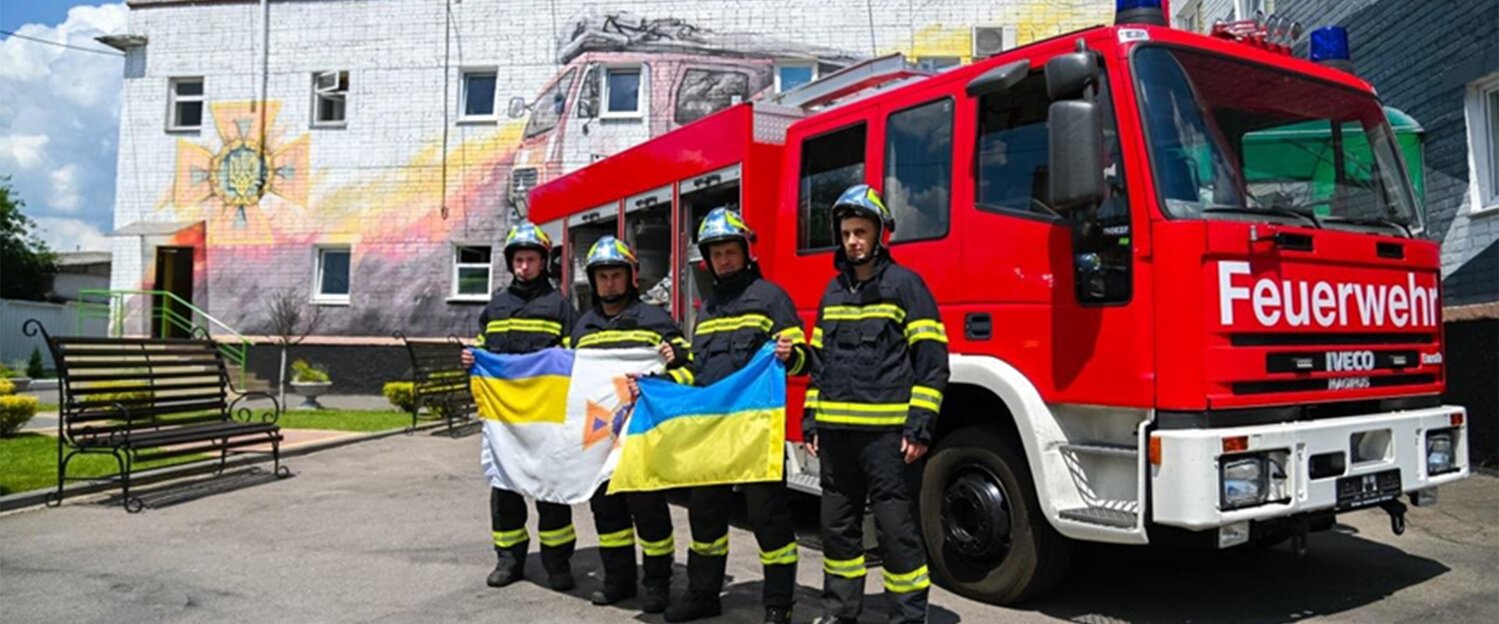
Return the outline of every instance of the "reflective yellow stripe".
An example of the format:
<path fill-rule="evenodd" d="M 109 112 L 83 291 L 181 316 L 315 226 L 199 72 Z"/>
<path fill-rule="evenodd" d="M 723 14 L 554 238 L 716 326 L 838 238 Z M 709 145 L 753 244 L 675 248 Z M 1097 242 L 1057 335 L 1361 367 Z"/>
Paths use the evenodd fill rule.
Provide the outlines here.
<path fill-rule="evenodd" d="M 640 543 L 644 555 L 649 556 L 669 556 L 674 554 L 675 549 L 674 536 L 668 535 L 665 539 L 653 542 L 641 540 Z"/>
<path fill-rule="evenodd" d="M 561 346 L 564 348 L 571 348 L 571 336 L 564 336 L 561 342 Z"/>
<path fill-rule="evenodd" d="M 804 404 L 804 409 L 814 409 L 818 408 L 819 404 L 820 390 L 816 388 L 809 388 L 806 393 Z"/>
<path fill-rule="evenodd" d="M 683 355 L 687 360 L 688 362 L 692 362 L 694 358 L 691 349 L 691 344 L 684 338 L 679 336 L 671 339 L 670 342 L 681 350 Z"/>
<path fill-rule="evenodd" d="M 924 590 L 930 586 L 930 580 L 927 566 L 923 565 L 916 570 L 908 573 L 898 574 L 892 573 L 888 569 L 884 570 L 884 586 L 887 591 L 898 593 L 906 593 Z"/>
<path fill-rule="evenodd" d="M 763 565 L 782 565 L 793 564 L 798 561 L 797 543 L 793 542 L 783 547 L 770 551 L 760 551 L 760 559 Z"/>
<path fill-rule="evenodd" d="M 559 529 L 548 531 L 540 531 L 539 536 L 540 540 L 544 546 L 552 547 L 559 546 L 572 542 L 576 540 L 574 525 L 569 524 L 565 527 Z"/>
<path fill-rule="evenodd" d="M 687 367 L 681 367 L 668 371 L 668 375 L 677 383 L 683 385 L 694 385 L 695 381 L 695 376 Z"/>
<path fill-rule="evenodd" d="M 755 328 L 768 333 L 774 325 L 773 321 L 766 315 L 755 313 L 751 313 L 737 316 L 718 318 L 705 321 L 699 324 L 696 331 L 697 334 L 706 334 L 733 331 L 740 329 Z"/>
<path fill-rule="evenodd" d="M 597 345 L 624 342 L 640 342 L 655 345 L 661 343 L 661 335 L 647 330 L 606 330 L 585 335 L 577 341 L 576 348 L 585 348 Z"/>
<path fill-rule="evenodd" d="M 496 531 L 492 532 L 493 540 L 495 545 L 501 548 L 508 548 L 529 541 L 528 531 L 524 528 L 508 531 Z"/>
<path fill-rule="evenodd" d="M 814 327 L 810 344 L 813 348 L 822 349 L 823 347 L 823 329 L 820 327 Z"/>
<path fill-rule="evenodd" d="M 827 558 L 824 559 L 824 571 L 828 574 L 850 579 L 861 578 L 865 576 L 867 572 L 864 557 L 861 555 L 855 559 L 843 560 L 839 560 Z"/>
<path fill-rule="evenodd" d="M 943 399 L 943 393 L 935 389 L 926 386 L 916 385 L 912 389 L 909 405 L 913 408 L 922 408 L 927 409 L 933 412 L 940 412 Z"/>
<path fill-rule="evenodd" d="M 806 339 L 804 330 L 799 327 L 789 327 L 782 330 L 777 334 L 778 338 L 783 336 L 791 338 L 793 343 L 805 343 Z"/>
<path fill-rule="evenodd" d="M 562 332 L 562 325 L 558 322 L 536 319 L 525 319 L 515 318 L 493 321 L 489 322 L 486 326 L 486 332 L 501 333 L 513 331 L 545 333 L 560 336 Z"/>
<path fill-rule="evenodd" d="M 892 320 L 898 323 L 903 323 L 907 312 L 895 304 L 872 304 L 865 306 L 830 306 L 824 309 L 823 318 L 827 320 L 858 320 L 876 318 L 883 318 Z"/>
<path fill-rule="evenodd" d="M 486 346 L 486 339 L 484 333 L 477 334 L 476 342 L 476 346 L 482 348 Z"/>
<path fill-rule="evenodd" d="M 801 373 L 805 367 L 806 359 L 805 350 L 793 350 L 793 359 L 790 366 L 788 368 L 788 373 L 793 375 Z"/>
<path fill-rule="evenodd" d="M 620 548 L 633 546 L 635 542 L 633 530 L 628 528 L 623 530 L 599 535 L 599 543 L 601 548 Z"/>
<path fill-rule="evenodd" d="M 944 325 L 939 321 L 928 319 L 923 319 L 910 322 L 905 329 L 905 334 L 909 343 L 913 344 L 922 340 L 933 340 L 944 344 L 948 343 Z"/>
<path fill-rule="evenodd" d="M 816 421 L 830 423 L 872 426 L 899 425 L 905 422 L 909 409 L 908 403 L 887 404 L 832 402 L 818 400 L 817 406 Z"/>
<path fill-rule="evenodd" d="M 691 550 L 696 553 L 703 556 L 726 556 L 728 553 L 728 534 L 712 542 L 703 542 L 693 541 L 690 546 Z"/>

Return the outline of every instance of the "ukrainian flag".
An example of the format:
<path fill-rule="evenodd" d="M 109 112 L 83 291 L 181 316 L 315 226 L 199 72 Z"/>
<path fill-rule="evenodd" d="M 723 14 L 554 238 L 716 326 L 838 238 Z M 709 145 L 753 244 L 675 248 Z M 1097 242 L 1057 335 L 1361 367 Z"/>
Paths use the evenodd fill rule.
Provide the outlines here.
<path fill-rule="evenodd" d="M 774 343 L 767 343 L 743 369 L 706 389 L 684 386 L 660 379 L 646 378 L 639 381 L 641 394 L 627 427 L 619 458 L 608 492 L 658 490 L 682 487 L 782 480 L 783 474 L 786 386 L 784 366 L 774 356 Z"/>
<path fill-rule="evenodd" d="M 566 422 L 570 381 L 574 365 L 574 351 L 552 348 L 530 354 L 501 356 L 477 350 L 470 380 L 471 387 L 481 418 L 509 424 L 562 423 Z"/>

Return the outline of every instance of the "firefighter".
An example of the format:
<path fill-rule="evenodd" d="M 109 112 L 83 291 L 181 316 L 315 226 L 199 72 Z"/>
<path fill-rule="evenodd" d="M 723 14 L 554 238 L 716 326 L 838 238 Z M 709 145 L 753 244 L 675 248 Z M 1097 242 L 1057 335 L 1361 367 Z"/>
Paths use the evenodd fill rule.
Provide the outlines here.
<path fill-rule="evenodd" d="M 810 343 L 817 363 L 807 395 L 802 432 L 809 451 L 821 458 L 821 520 L 824 550 L 823 622 L 853 623 L 860 614 L 866 573 L 862 532 L 865 501 L 870 500 L 883 561 L 884 590 L 891 622 L 925 622 L 927 613 L 929 581 L 916 504 L 920 473 L 918 460 L 929 450 L 949 374 L 946 335 L 932 294 L 917 274 L 895 263 L 887 247 L 896 223 L 875 190 L 863 184 L 848 188 L 835 203 L 831 213 L 835 239 L 842 243 L 834 258 L 838 272 L 825 291 Z"/>
<path fill-rule="evenodd" d="M 694 360 L 689 364 L 687 382 L 706 387 L 743 368 L 766 342 L 775 341 L 775 356 L 784 363 L 789 374 L 803 374 L 809 363 L 804 331 L 791 300 L 782 288 L 762 278 L 749 252 L 753 234 L 736 211 L 715 207 L 698 227 L 698 246 L 713 275 L 713 292 L 700 309 L 693 339 Z M 688 590 L 685 598 L 673 604 L 665 613 L 666 622 L 683 622 L 721 615 L 720 594 L 723 586 L 728 548 L 729 511 L 734 487 L 726 485 L 693 488 L 690 494 L 689 517 L 692 540 L 688 558 Z M 766 623 L 790 622 L 798 555 L 784 482 L 743 484 L 751 524 L 757 540 L 764 569 L 763 603 Z"/>
<path fill-rule="evenodd" d="M 611 236 L 603 236 L 588 250 L 585 269 L 595 297 L 594 307 L 580 318 L 572 334 L 572 344 L 576 349 L 654 347 L 668 365 L 668 375 L 680 381 L 686 379 L 684 366 L 690 358 L 689 344 L 672 318 L 662 309 L 641 302 L 636 282 L 638 271 L 637 255 L 629 245 Z M 592 602 L 603 607 L 636 596 L 635 544 L 638 538 L 643 554 L 643 612 L 660 614 L 667 606 L 675 549 L 672 524 L 664 492 L 646 492 L 606 495 L 607 483 L 601 486 L 590 502 L 599 538 L 604 577 L 603 587 L 592 594 Z"/>
<path fill-rule="evenodd" d="M 514 279 L 505 289 L 494 293 L 480 317 L 477 346 L 495 353 L 522 354 L 565 345 L 577 316 L 570 304 L 555 290 L 545 274 L 546 262 L 552 248 L 550 238 L 533 223 L 523 222 L 512 227 L 506 236 L 503 252 Z M 519 493 L 492 487 L 490 499 L 492 535 L 499 561 L 486 580 L 490 587 L 504 587 L 521 579 L 530 537 L 526 528 L 527 508 L 525 500 Z M 575 585 L 570 566 L 570 558 L 575 548 L 575 535 L 570 506 L 537 501 L 538 530 L 542 563 L 548 575 L 548 585 L 556 591 L 570 591 Z M 462 358 L 465 367 L 472 367 L 473 355 L 465 349 Z"/>

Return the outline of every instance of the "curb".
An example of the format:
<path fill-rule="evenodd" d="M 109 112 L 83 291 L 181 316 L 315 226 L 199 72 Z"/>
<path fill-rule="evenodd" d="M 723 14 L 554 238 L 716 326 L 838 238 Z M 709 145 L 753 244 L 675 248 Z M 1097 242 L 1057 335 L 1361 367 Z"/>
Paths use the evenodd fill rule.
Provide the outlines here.
<path fill-rule="evenodd" d="M 132 486 L 149 484 L 215 472 L 219 465 L 217 460 L 210 459 L 201 461 L 133 473 L 131 478 Z M 406 428 L 391 430 L 310 443 L 290 449 L 282 449 L 280 454 L 282 460 L 349 445 L 409 433 Z M 0 514 L 41 505 L 45 502 L 47 496 L 55 491 L 51 488 L 30 491 L 0 496 Z M 111 490 L 119 490 L 119 484 L 113 481 L 93 480 L 64 486 L 64 498 L 71 498 Z M 247 454 L 229 458 L 224 465 L 225 470 L 263 463 L 271 463 L 272 459 L 269 455 Z M 447 427 L 444 420 L 417 426 L 411 434 Z"/>

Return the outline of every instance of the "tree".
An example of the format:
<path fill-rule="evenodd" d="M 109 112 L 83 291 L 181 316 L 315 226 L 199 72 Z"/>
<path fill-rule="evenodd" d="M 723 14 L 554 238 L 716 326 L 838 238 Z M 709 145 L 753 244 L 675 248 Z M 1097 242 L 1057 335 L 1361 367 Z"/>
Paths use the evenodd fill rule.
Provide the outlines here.
<path fill-rule="evenodd" d="M 280 347 L 280 364 L 278 370 L 278 401 L 285 406 L 285 397 L 287 358 L 289 347 L 301 343 L 308 335 L 316 330 L 321 321 L 322 307 L 313 306 L 311 315 L 304 316 L 307 307 L 305 297 L 293 289 L 281 289 L 272 292 L 266 299 L 266 308 L 270 331 L 275 343 Z"/>
<path fill-rule="evenodd" d="M 0 299 L 47 300 L 52 283 L 52 277 L 57 271 L 54 254 L 34 233 L 35 223 L 20 211 L 25 202 L 12 191 L 9 176 L 0 176 L 0 270 L 4 275 L 4 279 L 0 279 Z"/>

